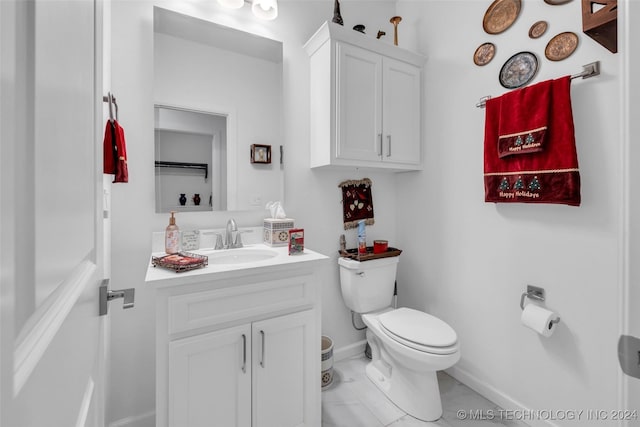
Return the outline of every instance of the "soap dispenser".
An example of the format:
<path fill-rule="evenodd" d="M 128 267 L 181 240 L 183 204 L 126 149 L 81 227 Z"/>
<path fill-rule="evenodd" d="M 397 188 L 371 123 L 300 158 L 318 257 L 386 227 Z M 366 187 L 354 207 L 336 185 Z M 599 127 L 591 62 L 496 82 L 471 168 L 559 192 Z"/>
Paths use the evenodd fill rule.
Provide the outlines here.
<path fill-rule="evenodd" d="M 165 238 L 165 252 L 168 254 L 174 254 L 179 252 L 179 229 L 176 223 L 174 215 L 176 212 L 171 210 L 171 215 L 169 224 L 166 229 Z"/>

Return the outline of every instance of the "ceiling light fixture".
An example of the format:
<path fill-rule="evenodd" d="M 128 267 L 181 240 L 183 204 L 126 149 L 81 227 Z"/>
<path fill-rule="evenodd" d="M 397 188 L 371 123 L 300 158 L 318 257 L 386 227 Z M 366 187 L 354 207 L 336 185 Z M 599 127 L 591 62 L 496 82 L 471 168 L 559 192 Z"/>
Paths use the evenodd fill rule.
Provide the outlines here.
<path fill-rule="evenodd" d="M 244 4 L 244 0 L 218 0 L 218 3 L 224 7 L 232 9 L 237 9 L 241 8 Z"/>
<path fill-rule="evenodd" d="M 259 18 L 265 20 L 272 20 L 276 18 L 278 14 L 278 7 L 277 0 L 253 0 L 251 7 L 254 15 Z M 244 4 L 246 0 L 217 0 L 221 6 L 232 9 L 240 9 Z"/>
<path fill-rule="evenodd" d="M 278 7 L 277 0 L 253 0 L 252 9 L 253 14 L 257 17 L 261 19 L 268 20 L 272 20 L 276 18 L 278 14 Z"/>

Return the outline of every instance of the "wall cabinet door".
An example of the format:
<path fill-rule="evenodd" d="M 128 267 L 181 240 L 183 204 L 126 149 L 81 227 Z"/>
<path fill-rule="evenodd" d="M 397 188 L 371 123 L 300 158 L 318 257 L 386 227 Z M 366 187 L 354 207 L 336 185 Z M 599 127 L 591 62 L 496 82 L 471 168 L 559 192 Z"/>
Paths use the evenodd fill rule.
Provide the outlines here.
<path fill-rule="evenodd" d="M 336 158 L 347 159 L 379 162 L 381 158 L 382 116 L 382 57 L 376 53 L 348 44 L 338 43 L 337 47 L 336 100 L 336 127 L 337 131 L 336 150 Z"/>
<path fill-rule="evenodd" d="M 314 396 L 320 386 L 316 379 L 320 378 L 320 355 L 314 353 L 318 338 L 314 324 L 313 312 L 309 310 L 253 323 L 253 427 L 291 427 L 316 426 L 319 420 L 315 419 Z"/>
<path fill-rule="evenodd" d="M 251 373 L 250 348 L 251 328 L 250 324 L 240 326 L 170 342 L 169 347 L 168 381 L 169 405 L 168 412 L 169 426 L 192 427 L 201 427 L 215 425 L 233 427 L 251 427 Z"/>
<path fill-rule="evenodd" d="M 421 68 L 349 44 L 337 43 L 338 60 L 336 76 L 337 97 L 336 110 L 336 157 L 340 159 L 370 162 L 373 167 L 381 162 L 402 165 L 419 165 L 421 161 L 420 119 L 421 109 Z"/>
<path fill-rule="evenodd" d="M 418 165 L 421 161 L 420 127 L 421 101 L 420 97 L 421 91 L 421 69 L 410 64 L 389 58 L 383 59 L 383 161 L 397 163 Z"/>

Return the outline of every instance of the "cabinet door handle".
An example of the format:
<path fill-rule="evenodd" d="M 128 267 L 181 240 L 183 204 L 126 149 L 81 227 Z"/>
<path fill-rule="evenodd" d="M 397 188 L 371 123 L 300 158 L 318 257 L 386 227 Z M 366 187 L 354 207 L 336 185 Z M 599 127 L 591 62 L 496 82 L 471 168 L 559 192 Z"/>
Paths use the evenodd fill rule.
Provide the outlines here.
<path fill-rule="evenodd" d="M 260 330 L 261 338 L 261 356 L 260 365 L 263 369 L 265 366 L 265 362 L 264 358 L 265 354 L 265 334 L 263 330 Z"/>
<path fill-rule="evenodd" d="M 378 134 L 379 142 L 379 151 L 378 155 L 381 156 L 383 155 L 383 138 L 382 133 L 380 133 Z"/>
<path fill-rule="evenodd" d="M 388 148 L 387 157 L 391 157 L 391 134 L 387 135 L 388 143 Z"/>
<path fill-rule="evenodd" d="M 246 373 L 246 355 L 247 357 L 246 335 L 244 334 L 242 334 L 243 346 L 243 353 L 242 372 L 245 373 Z"/>

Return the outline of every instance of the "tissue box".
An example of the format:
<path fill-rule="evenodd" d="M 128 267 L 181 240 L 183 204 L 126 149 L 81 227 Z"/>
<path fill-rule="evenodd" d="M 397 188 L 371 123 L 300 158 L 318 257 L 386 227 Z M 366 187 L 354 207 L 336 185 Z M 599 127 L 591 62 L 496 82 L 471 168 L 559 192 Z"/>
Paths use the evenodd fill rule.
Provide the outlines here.
<path fill-rule="evenodd" d="M 283 246 L 288 245 L 289 239 L 289 230 L 294 228 L 294 220 L 289 218 L 279 219 L 267 218 L 269 219 L 264 219 L 264 224 L 263 239 L 264 243 L 273 246 Z"/>

